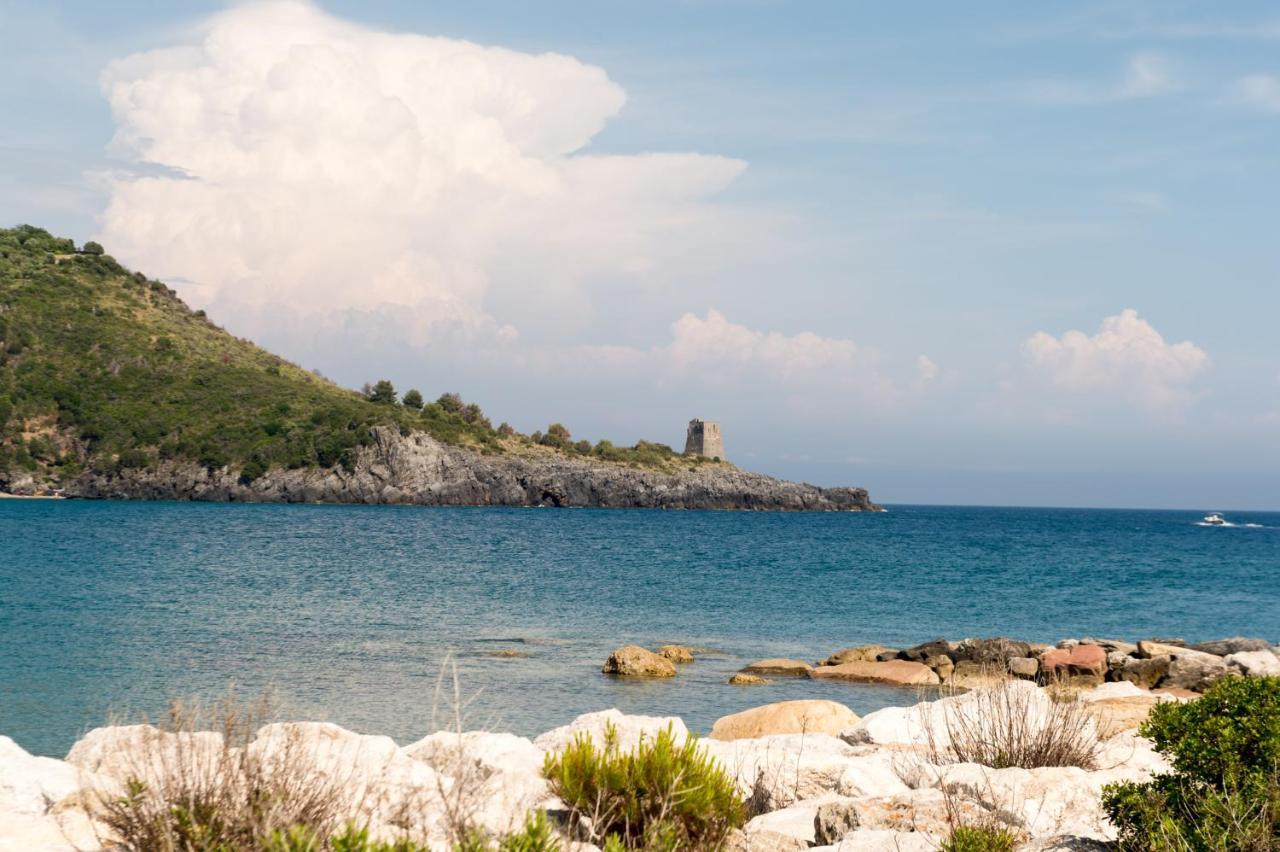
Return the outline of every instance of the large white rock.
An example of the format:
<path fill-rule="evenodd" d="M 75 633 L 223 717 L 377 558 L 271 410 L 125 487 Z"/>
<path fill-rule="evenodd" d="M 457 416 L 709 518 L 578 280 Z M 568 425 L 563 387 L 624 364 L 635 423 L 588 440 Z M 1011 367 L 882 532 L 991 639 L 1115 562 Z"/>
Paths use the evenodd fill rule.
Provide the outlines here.
<path fill-rule="evenodd" d="M 411 758 L 422 761 L 439 771 L 452 775 L 459 760 L 473 764 L 487 774 L 502 771 L 515 771 L 540 773 L 546 753 L 529 740 L 509 733 L 493 733 L 482 731 L 459 733 L 441 730 L 403 748 L 402 752 Z"/>
<path fill-rule="evenodd" d="M 82 812 L 67 815 L 37 814 L 10 811 L 0 808 L 0 852 L 98 852 L 103 846 L 88 819 Z"/>
<path fill-rule="evenodd" d="M 811 847 L 810 852 L 936 852 L 941 848 L 942 838 L 924 833 L 878 829 L 860 829 L 847 833 L 838 844 L 818 847 Z"/>
<path fill-rule="evenodd" d="M 149 781 L 178 772 L 216 773 L 229 756 L 222 734 L 215 732 L 171 733 L 149 725 L 111 726 L 93 729 L 73 745 L 66 758 L 67 762 L 80 768 L 121 782 L 131 777 Z"/>
<path fill-rule="evenodd" d="M 403 754 L 428 766 L 450 779 L 449 792 L 444 796 L 449 806 L 465 810 L 470 821 L 494 834 L 504 834 L 520 829 L 529 811 L 558 804 L 542 774 L 544 752 L 528 740 L 511 734 L 477 731 L 463 733 L 437 732 L 402 749 Z"/>
<path fill-rule="evenodd" d="M 982 730 L 984 714 L 988 718 L 994 705 L 1001 704 L 1010 708 L 1009 712 L 1026 719 L 1033 730 L 1055 724 L 1055 706 L 1050 696 L 1030 681 L 1014 680 L 995 687 L 980 689 L 955 696 L 905 707 L 890 707 L 868 714 L 856 725 L 841 733 L 841 737 L 849 743 L 888 746 L 921 752 L 942 751 L 951 747 L 951 732 L 962 729 Z M 1096 727 L 1091 720 L 1085 720 L 1090 729 L 1084 736 L 1096 735 Z"/>
<path fill-rule="evenodd" d="M 0 736 L 0 809 L 14 813 L 44 815 L 53 804 L 80 791 L 80 770 L 68 763 L 51 758 L 32 756 L 8 737 Z"/>
<path fill-rule="evenodd" d="M 0 852 L 67 852 L 99 849 L 102 845 L 98 836 L 107 837 L 105 829 L 94 825 L 84 811 L 78 807 L 82 785 L 102 786 L 103 780 L 69 763 L 50 758 L 31 755 L 7 737 L 0 736 Z"/>
<path fill-rule="evenodd" d="M 703 740 L 701 745 L 737 783 L 744 796 L 755 796 L 760 807 L 770 810 L 784 808 L 794 803 L 832 793 L 843 793 L 851 789 L 857 792 L 876 779 L 891 783 L 885 764 L 878 759 L 862 760 L 863 752 L 832 736 L 820 734 L 803 735 L 793 734 L 727 741 Z"/>
<path fill-rule="evenodd" d="M 598 745 L 603 745 L 607 726 L 612 725 L 616 732 L 618 745 L 624 752 L 633 749 L 643 738 L 650 741 L 670 725 L 677 743 L 682 743 L 689 735 L 688 729 L 679 717 L 660 717 L 637 715 L 626 715 L 615 708 L 607 710 L 580 715 L 571 723 L 544 733 L 537 737 L 533 744 L 544 751 L 556 752 L 561 751 L 569 745 L 581 734 L 586 734 Z"/>
<path fill-rule="evenodd" d="M 1280 657 L 1271 651 L 1252 651 L 1231 654 L 1225 657 L 1225 662 L 1228 667 L 1253 677 L 1280 676 Z"/>
<path fill-rule="evenodd" d="M 823 796 L 794 803 L 787 807 L 754 817 L 742 828 L 748 837 L 764 832 L 768 832 L 793 838 L 802 842 L 804 846 L 811 846 L 815 841 L 815 818 L 821 805 L 828 802 L 839 801 L 844 798 L 834 794 L 828 794 Z"/>

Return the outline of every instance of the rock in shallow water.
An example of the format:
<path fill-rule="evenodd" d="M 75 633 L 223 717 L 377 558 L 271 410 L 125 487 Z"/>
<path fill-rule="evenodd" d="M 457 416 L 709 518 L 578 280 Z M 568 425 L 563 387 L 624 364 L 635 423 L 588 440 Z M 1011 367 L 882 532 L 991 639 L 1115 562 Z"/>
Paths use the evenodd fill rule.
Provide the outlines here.
<path fill-rule="evenodd" d="M 937 673 L 922 663 L 904 660 L 893 660 L 884 662 L 854 662 L 833 666 L 823 666 L 813 670 L 812 674 L 814 678 L 832 679 L 908 686 L 935 685 L 940 682 Z"/>
<path fill-rule="evenodd" d="M 709 736 L 713 739 L 726 741 L 784 734 L 817 733 L 836 735 L 859 721 L 859 717 L 845 705 L 829 700 L 794 700 L 770 704 L 722 717 L 715 722 Z"/>
<path fill-rule="evenodd" d="M 629 677 L 674 677 L 677 671 L 671 661 L 640 646 L 630 645 L 615 650 L 609 657 L 602 668 L 603 673 Z"/>
<path fill-rule="evenodd" d="M 756 661 L 744 667 L 741 671 L 750 674 L 768 674 L 778 676 L 808 677 L 812 672 L 814 668 L 802 660 L 779 658 L 770 658 Z"/>

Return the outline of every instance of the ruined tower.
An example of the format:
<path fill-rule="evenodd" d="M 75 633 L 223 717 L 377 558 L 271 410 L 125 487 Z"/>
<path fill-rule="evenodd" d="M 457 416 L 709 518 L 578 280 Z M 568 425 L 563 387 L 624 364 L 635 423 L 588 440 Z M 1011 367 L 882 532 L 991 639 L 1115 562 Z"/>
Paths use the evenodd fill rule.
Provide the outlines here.
<path fill-rule="evenodd" d="M 713 458 L 726 459 L 722 441 L 719 423 L 695 418 L 689 422 L 686 443 L 684 451 L 685 455 L 698 455 Z"/>

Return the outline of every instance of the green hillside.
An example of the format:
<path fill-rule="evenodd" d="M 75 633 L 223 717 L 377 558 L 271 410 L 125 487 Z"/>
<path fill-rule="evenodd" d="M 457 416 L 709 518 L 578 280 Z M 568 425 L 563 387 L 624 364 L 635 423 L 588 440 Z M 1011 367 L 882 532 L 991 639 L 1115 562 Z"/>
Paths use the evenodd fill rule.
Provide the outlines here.
<path fill-rule="evenodd" d="M 567 429 L 557 424 L 528 438 L 503 425 L 495 430 L 480 410 L 450 393 L 424 406 L 414 394 L 401 403 L 388 383 L 359 392 L 348 390 L 227 333 L 199 311 L 192 312 L 166 285 L 124 268 L 92 242 L 77 252 L 73 243 L 36 228 L 0 229 L 0 487 L 8 475 L 24 471 L 51 485 L 68 481 L 83 470 L 153 466 L 163 459 L 194 460 L 212 469 L 228 466 L 250 481 L 270 467 L 330 467 L 350 462 L 354 449 L 370 440 L 370 427 L 381 423 L 428 432 L 439 440 L 485 452 L 560 452 L 633 465 L 662 466 L 686 462 L 665 445 L 642 442 L 631 449 L 571 440 Z"/>

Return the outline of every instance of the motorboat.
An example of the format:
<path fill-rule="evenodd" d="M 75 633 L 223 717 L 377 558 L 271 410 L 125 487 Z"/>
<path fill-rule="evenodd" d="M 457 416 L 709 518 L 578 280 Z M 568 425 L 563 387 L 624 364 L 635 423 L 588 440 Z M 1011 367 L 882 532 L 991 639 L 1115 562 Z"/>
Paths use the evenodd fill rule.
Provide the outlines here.
<path fill-rule="evenodd" d="M 1214 526 L 1221 526 L 1227 523 L 1221 514 L 1216 512 L 1212 512 L 1205 516 L 1203 520 L 1203 524 Z"/>

